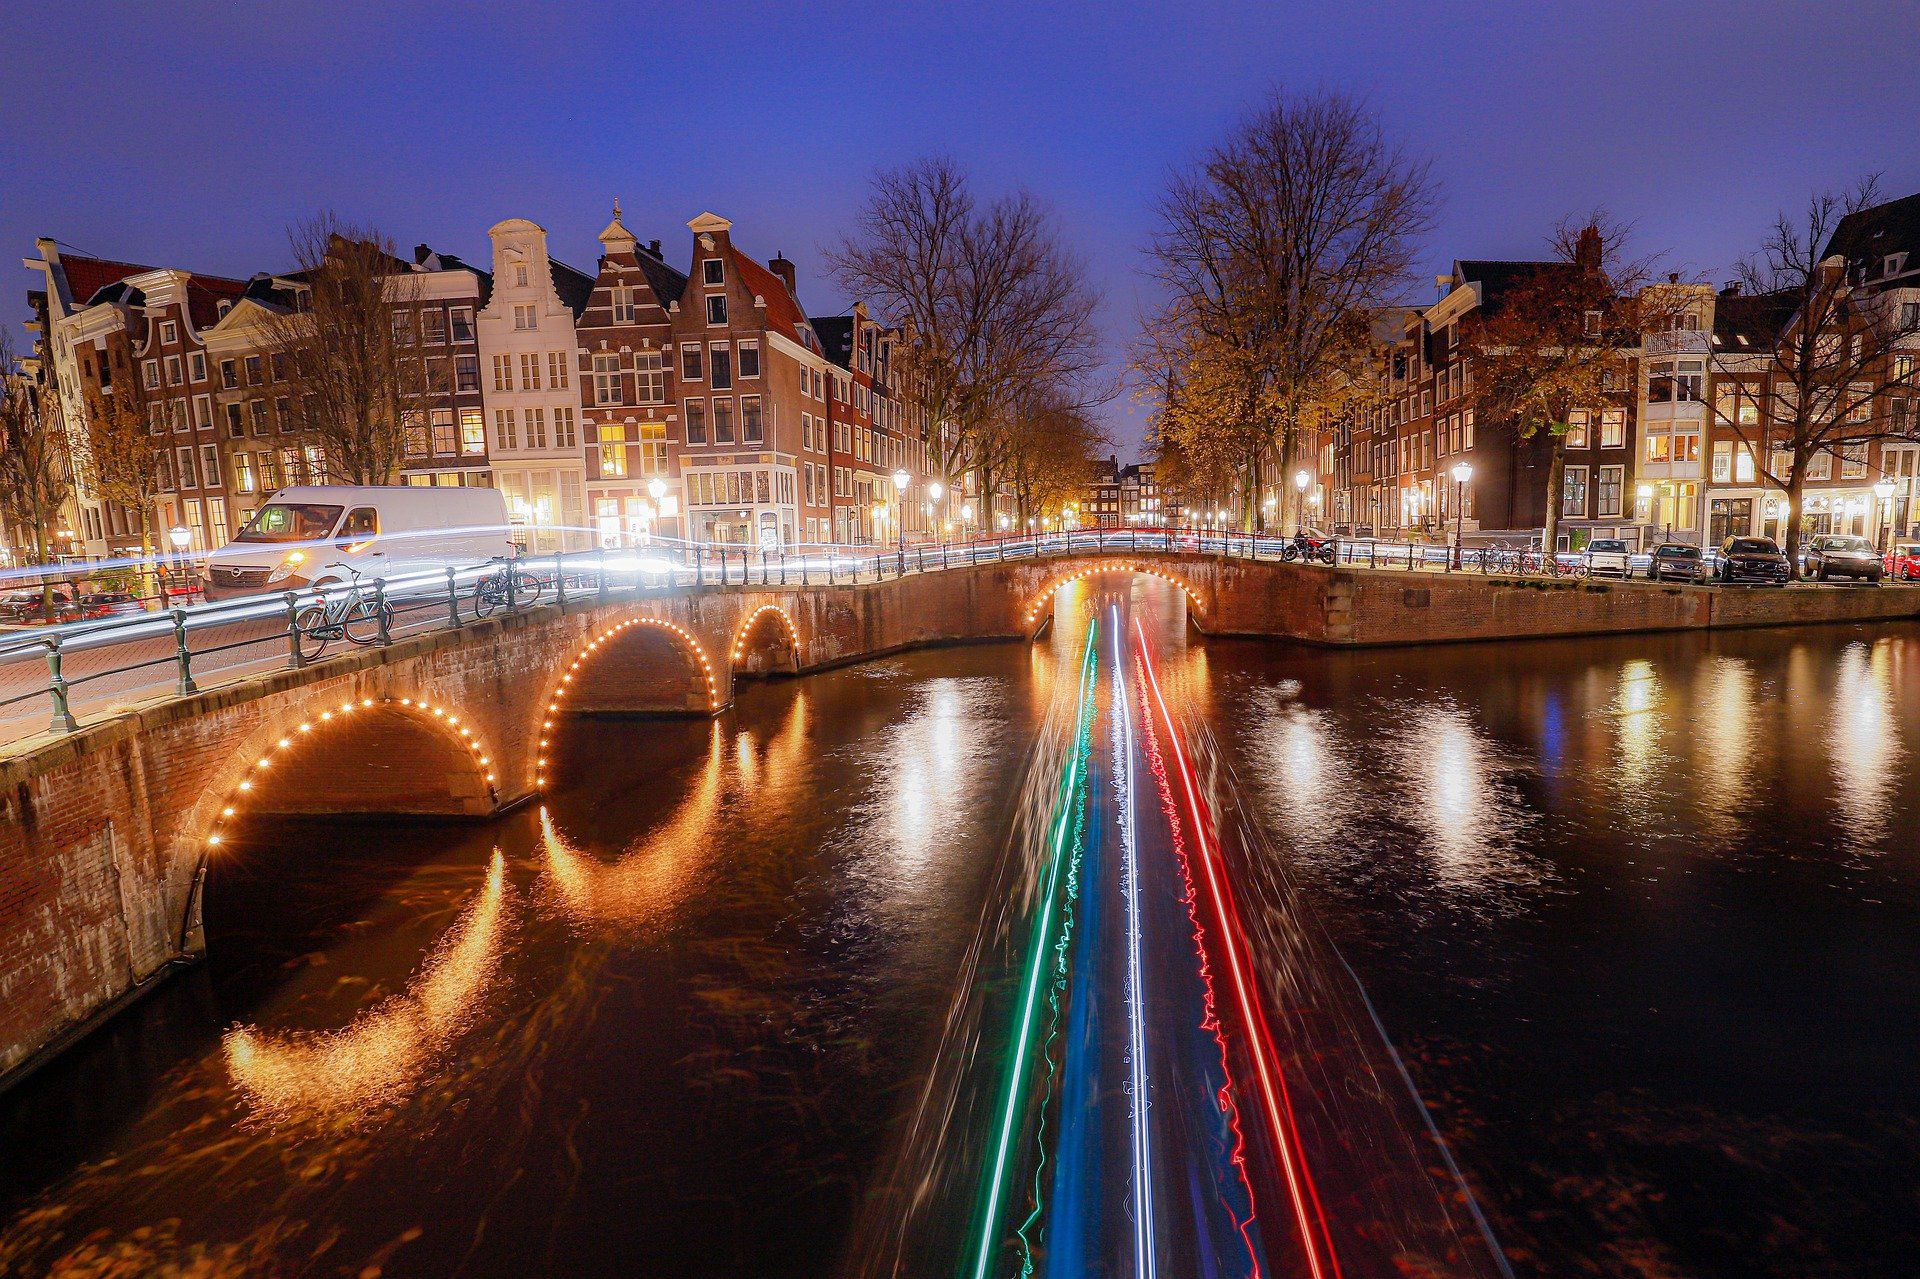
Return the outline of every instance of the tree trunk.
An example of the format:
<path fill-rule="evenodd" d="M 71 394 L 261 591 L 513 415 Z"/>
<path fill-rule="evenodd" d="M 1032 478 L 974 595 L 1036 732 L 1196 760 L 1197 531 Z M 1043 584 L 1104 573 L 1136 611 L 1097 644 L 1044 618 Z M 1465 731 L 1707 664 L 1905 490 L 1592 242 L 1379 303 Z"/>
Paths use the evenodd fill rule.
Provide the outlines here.
<path fill-rule="evenodd" d="M 1782 549 L 1788 558 L 1790 578 L 1799 578 L 1801 574 L 1799 551 L 1802 535 L 1802 516 L 1805 458 L 1796 450 L 1786 489 L 1786 505 L 1785 526 L 1782 531 Z"/>
<path fill-rule="evenodd" d="M 1542 552 L 1551 555 L 1557 547 L 1562 487 L 1564 478 L 1565 451 L 1565 434 L 1554 433 L 1551 438 L 1551 444 L 1543 518 Z"/>

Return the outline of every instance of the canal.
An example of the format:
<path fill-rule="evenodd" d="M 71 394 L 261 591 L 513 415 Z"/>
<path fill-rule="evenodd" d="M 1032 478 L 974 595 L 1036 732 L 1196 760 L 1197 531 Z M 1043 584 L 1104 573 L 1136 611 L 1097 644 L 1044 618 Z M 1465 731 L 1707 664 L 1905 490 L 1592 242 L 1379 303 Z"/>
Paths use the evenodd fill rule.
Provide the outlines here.
<path fill-rule="evenodd" d="M 1184 738 L 1212 794 L 1244 915 L 1298 940 L 1283 954 L 1253 944 L 1285 1057 L 1293 1004 L 1337 1007 L 1355 1067 L 1330 1043 L 1294 1081 L 1306 1123 L 1352 1123 L 1379 1164 L 1377 1221 L 1335 1151 L 1323 1162 L 1330 1210 L 1353 1240 L 1416 1248 L 1426 1219 L 1478 1203 L 1518 1275 L 1906 1275 L 1920 1243 L 1920 628 L 1822 629 L 1337 653 L 1189 636 L 1169 586 L 1111 575 L 1068 587 L 1043 642 L 911 654 L 748 690 L 718 721 L 577 720 L 557 741 L 558 784 L 542 803 L 490 824 L 260 820 L 238 833 L 207 889 L 208 958 L 0 1100 L 0 1275 L 820 1275 L 884 1272 L 905 1199 L 942 1229 L 977 1216 L 972 1163 L 990 1163 L 991 1125 L 956 1119 L 969 1095 L 993 1101 L 1019 1002 L 1017 950 L 1041 844 L 1085 759 L 1075 850 L 1087 851 L 1082 936 L 1143 937 L 1144 976 L 1091 961 L 1057 1058 L 1105 1090 L 1053 1098 L 1046 1183 L 1126 1148 L 1130 1089 L 1151 1087 L 1163 1202 L 1235 1168 L 1179 1159 L 1180 1134 L 1207 1127 L 1189 1102 L 1218 1084 L 1200 1051 L 1173 1057 L 1178 1021 L 1229 967 L 1186 968 L 1185 934 L 1152 774 Z M 1204 1244 L 1231 1274 L 1234 1229 L 1284 1162 L 1253 1151 L 1244 1195 L 1164 1217 L 1166 1274 Z M 1383 1040 L 1361 1043 L 1376 1013 L 1466 1182 L 1454 1183 Z M 1123 993 L 1144 988 L 1153 1034 L 1132 1054 Z M 1091 1195 L 1086 1220 L 1130 1218 L 1118 1183 Z M 1091 622 L 1099 646 L 1084 723 L 1074 717 Z M 1270 1274 L 1305 1273 L 1272 1226 Z M 1154 720 L 1148 666 L 1171 708 Z M 1082 1223 L 1087 1258 L 1107 1244 Z"/>

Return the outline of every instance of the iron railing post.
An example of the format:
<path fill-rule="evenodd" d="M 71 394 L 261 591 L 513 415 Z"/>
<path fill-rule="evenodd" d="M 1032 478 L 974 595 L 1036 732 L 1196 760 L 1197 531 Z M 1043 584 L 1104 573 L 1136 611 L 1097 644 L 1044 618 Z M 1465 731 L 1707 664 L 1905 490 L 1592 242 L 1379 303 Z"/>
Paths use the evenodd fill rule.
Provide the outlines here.
<path fill-rule="evenodd" d="M 606 561 L 606 548 L 603 544 L 597 551 L 597 595 L 599 600 L 604 602 L 608 594 L 608 587 Z"/>
<path fill-rule="evenodd" d="M 51 636 L 48 641 L 47 657 L 50 680 L 49 687 L 52 711 L 50 728 L 53 733 L 70 733 L 77 730 L 77 722 L 70 709 L 68 686 L 63 674 L 60 636 Z"/>
<path fill-rule="evenodd" d="M 290 651 L 290 665 L 292 669 L 302 669 L 306 664 L 306 660 L 300 644 L 300 636 L 298 624 L 298 601 L 296 592 L 284 592 Z"/>
<path fill-rule="evenodd" d="M 449 628 L 458 629 L 461 625 L 458 603 L 457 582 L 457 570 L 450 565 L 445 571 L 447 580 L 447 595 Z"/>
<path fill-rule="evenodd" d="M 198 691 L 191 670 L 191 655 L 186 636 L 186 615 L 184 610 L 177 607 L 171 610 L 176 644 L 176 660 L 178 672 L 176 694 L 180 696 L 190 695 Z"/>
<path fill-rule="evenodd" d="M 567 602 L 564 563 L 564 551 L 556 551 L 554 558 L 556 581 L 556 602 L 563 610 Z"/>
<path fill-rule="evenodd" d="M 384 579 L 376 579 L 374 586 L 374 603 L 376 626 L 376 644 L 381 647 L 386 647 L 392 644 L 389 612 L 386 600 Z"/>

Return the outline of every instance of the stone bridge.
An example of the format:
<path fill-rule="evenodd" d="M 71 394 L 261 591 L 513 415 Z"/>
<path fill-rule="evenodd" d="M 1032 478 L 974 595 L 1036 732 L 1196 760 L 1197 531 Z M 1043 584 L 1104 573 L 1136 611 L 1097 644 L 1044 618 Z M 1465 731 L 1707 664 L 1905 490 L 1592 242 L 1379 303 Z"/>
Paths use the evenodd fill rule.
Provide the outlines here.
<path fill-rule="evenodd" d="M 31 741 L 0 762 L 0 1084 L 56 1049 L 180 959 L 201 950 L 200 885 L 234 823 L 253 813 L 374 813 L 486 818 L 538 794 L 562 762 L 567 717 L 584 713 L 721 714 L 741 679 L 800 673 L 925 645 L 1033 638 L 1051 621 L 1054 592 L 1064 582 L 1102 572 L 1150 573 L 1182 588 L 1191 622 L 1204 633 L 1272 636 L 1339 645 L 1912 617 L 1920 590 L 1720 592 L 1688 587 L 1610 586 L 1310 567 L 1183 553 L 1092 554 L 966 566 L 861 584 L 680 589 L 546 606 L 149 704 L 67 736 Z"/>

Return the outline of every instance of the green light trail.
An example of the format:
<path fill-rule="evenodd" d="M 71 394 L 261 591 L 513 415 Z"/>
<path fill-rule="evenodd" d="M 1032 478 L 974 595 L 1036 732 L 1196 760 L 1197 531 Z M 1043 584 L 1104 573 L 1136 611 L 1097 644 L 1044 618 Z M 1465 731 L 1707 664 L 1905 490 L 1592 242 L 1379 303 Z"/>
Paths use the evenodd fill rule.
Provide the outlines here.
<path fill-rule="evenodd" d="M 1082 741 L 1090 729 L 1090 696 L 1097 664 L 1097 615 L 1090 619 L 1084 645 L 1072 752 L 1059 799 L 1050 857 L 1033 940 L 1027 963 L 1027 976 L 1014 1038 L 1015 1051 L 1008 1074 L 1003 1109 L 973 1272 L 974 1279 L 986 1279 L 997 1251 L 999 1219 L 1015 1123 L 1043 977 L 1047 964 L 1067 835 L 1076 806 L 1073 801 L 1080 788 Z"/>

